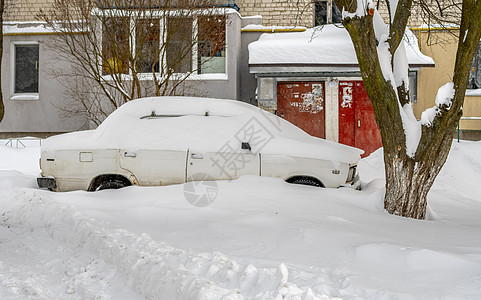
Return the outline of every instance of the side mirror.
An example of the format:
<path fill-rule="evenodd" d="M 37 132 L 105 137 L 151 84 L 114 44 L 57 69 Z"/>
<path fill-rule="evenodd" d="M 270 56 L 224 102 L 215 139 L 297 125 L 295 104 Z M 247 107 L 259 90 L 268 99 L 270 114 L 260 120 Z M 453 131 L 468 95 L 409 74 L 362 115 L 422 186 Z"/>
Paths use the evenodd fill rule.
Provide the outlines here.
<path fill-rule="evenodd" d="M 247 142 L 242 142 L 241 145 L 241 149 L 246 150 L 247 150 L 251 151 L 251 147 L 249 143 Z"/>

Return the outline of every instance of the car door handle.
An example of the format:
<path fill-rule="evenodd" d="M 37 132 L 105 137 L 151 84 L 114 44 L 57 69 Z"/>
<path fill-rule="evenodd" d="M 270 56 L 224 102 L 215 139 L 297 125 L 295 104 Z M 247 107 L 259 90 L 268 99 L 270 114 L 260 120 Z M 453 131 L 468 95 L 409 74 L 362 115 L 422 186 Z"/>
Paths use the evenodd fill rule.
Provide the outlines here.
<path fill-rule="evenodd" d="M 124 157 L 136 157 L 136 153 L 131 151 L 128 151 L 124 152 Z"/>
<path fill-rule="evenodd" d="M 198 153 L 191 153 L 191 158 L 194 159 L 203 159 L 203 155 Z"/>

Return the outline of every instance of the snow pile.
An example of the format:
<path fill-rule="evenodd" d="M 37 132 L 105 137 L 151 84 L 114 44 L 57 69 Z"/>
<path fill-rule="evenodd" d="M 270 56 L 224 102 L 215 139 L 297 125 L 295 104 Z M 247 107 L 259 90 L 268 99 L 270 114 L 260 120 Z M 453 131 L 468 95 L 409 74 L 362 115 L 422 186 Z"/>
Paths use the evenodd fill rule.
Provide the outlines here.
<path fill-rule="evenodd" d="M 39 142 L 32 143 L 22 142 L 28 146 L 24 148 L 15 148 L 10 146 L 6 146 L 7 140 L 0 140 L 0 170 L 7 170 L 18 171 L 23 173 L 27 175 L 37 176 L 40 172 L 39 160 L 40 152 Z"/>
<path fill-rule="evenodd" d="M 265 153 L 325 159 L 341 162 L 354 163 L 359 160 L 362 150 L 313 137 L 285 120 L 254 106 L 239 101 L 204 98 L 174 97 L 154 97 L 134 100 L 123 105 L 113 113 L 95 130 L 70 133 L 49 138 L 42 144 L 42 151 L 66 149 L 146 149 L 187 151 L 187 149 L 206 152 L 225 152 L 229 147 L 233 151 L 240 151 L 241 142 L 249 142 L 253 153 Z"/>
<path fill-rule="evenodd" d="M 137 235 L 122 229 L 109 229 L 109 225 L 87 217 L 72 207 L 52 198 L 47 192 L 30 190 L 13 190 L 3 194 L 2 199 L 16 199 L 14 203 L 0 202 L 2 215 L 1 224 L 6 227 L 21 228 L 34 232 L 45 230 L 53 240 L 84 251 L 92 251 L 104 261 L 115 266 L 120 273 L 131 282 L 136 291 L 147 298 L 152 299 L 240 299 L 248 298 L 273 299 L 279 297 L 286 299 L 302 298 L 307 299 L 329 299 L 322 295 L 315 295 L 311 289 L 302 289 L 288 282 L 289 272 L 285 264 L 280 264 L 275 268 L 257 268 L 251 264 L 243 265 L 218 252 L 208 253 L 198 253 L 173 247 L 163 242 L 156 242 L 147 234 Z M 71 293 L 75 293 L 75 287 L 71 287 Z"/>
<path fill-rule="evenodd" d="M 481 200 L 479 196 L 479 180 L 481 176 L 481 142 L 454 143 L 446 164 L 429 194 L 429 221 L 410 220 L 384 213 L 382 198 L 384 194 L 382 148 L 359 162 L 359 170 L 364 190 L 358 191 L 349 188 L 325 189 L 287 184 L 280 179 L 246 176 L 234 181 L 217 181 L 218 196 L 211 205 L 203 208 L 193 207 L 184 198 L 183 185 L 150 188 L 132 187 L 113 191 L 56 193 L 20 187 L 24 182 L 12 179 L 12 187 L 0 187 L 0 299 L 142 299 L 357 299 L 478 299 L 481 286 L 481 241 L 478 237 L 481 226 Z M 24 151 L 3 147 L 0 151 L 0 158 L 14 158 L 20 167 L 23 161 L 35 162 L 34 166 L 21 168 L 31 174 L 37 167 L 38 151 Z M 10 159 L 0 159 L 0 170 L 6 170 L 16 163 Z"/>
<path fill-rule="evenodd" d="M 14 148 L 9 146 L 4 145 L 8 142 L 5 140 L 0 140 L 0 190 L 11 187 L 16 187 L 20 186 L 24 187 L 37 188 L 36 178 L 40 173 L 39 163 L 40 151 L 39 147 Z"/>
<path fill-rule="evenodd" d="M 309 29 L 303 32 L 283 33 L 270 33 L 262 34 L 258 41 L 249 44 L 249 64 L 334 64 L 357 65 L 358 63 L 355 51 L 348 33 L 345 29 L 332 24 Z M 423 55 L 419 49 L 417 39 L 412 32 L 407 29 L 405 35 L 405 44 L 406 52 L 409 64 L 414 65 L 430 65 L 434 66 L 434 62 L 430 57 Z"/>
<path fill-rule="evenodd" d="M 449 82 L 438 89 L 436 96 L 435 102 L 435 106 L 427 109 L 422 113 L 421 117 L 421 121 L 422 125 L 427 126 L 431 126 L 434 119 L 441 111 L 442 108 L 449 110 L 452 104 L 452 100 L 454 97 L 455 92 L 454 87 L 454 82 Z"/>

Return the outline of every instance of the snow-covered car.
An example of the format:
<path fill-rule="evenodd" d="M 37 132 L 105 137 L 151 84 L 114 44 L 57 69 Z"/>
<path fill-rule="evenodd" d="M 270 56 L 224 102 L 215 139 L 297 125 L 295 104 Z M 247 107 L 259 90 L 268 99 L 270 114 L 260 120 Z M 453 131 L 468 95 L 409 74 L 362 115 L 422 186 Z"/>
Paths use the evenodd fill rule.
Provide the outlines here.
<path fill-rule="evenodd" d="M 123 105 L 109 116 L 97 129 L 63 134 L 48 138 L 42 144 L 40 163 L 43 177 L 36 179 L 40 188 L 48 188 L 55 191 L 85 190 L 92 191 L 111 188 L 118 188 L 131 185 L 150 186 L 168 185 L 200 180 L 231 180 L 247 174 L 283 178 L 286 182 L 326 187 L 338 187 L 352 181 L 362 150 L 311 136 L 292 124 L 274 115 L 249 104 L 233 100 L 185 97 L 150 97 L 131 101 Z"/>

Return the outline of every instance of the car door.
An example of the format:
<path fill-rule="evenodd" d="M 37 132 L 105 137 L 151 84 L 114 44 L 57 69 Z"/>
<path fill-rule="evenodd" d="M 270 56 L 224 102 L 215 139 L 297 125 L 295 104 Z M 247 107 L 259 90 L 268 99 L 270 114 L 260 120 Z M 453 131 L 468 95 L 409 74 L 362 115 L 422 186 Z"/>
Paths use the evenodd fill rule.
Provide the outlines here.
<path fill-rule="evenodd" d="M 251 151 L 248 143 L 244 143 L 244 150 L 241 145 L 236 145 L 239 147 L 232 147 L 228 143 L 217 152 L 208 152 L 196 151 L 194 148 L 189 150 L 187 158 L 187 181 L 191 181 L 210 180 L 231 180 L 239 178 L 242 175 L 260 175 L 260 171 L 259 154 Z"/>
<path fill-rule="evenodd" d="M 187 151 L 155 150 L 137 150 L 124 149 L 119 150 L 120 164 L 121 168 L 129 171 L 135 175 L 140 186 L 153 186 L 175 184 L 185 182 Z"/>

